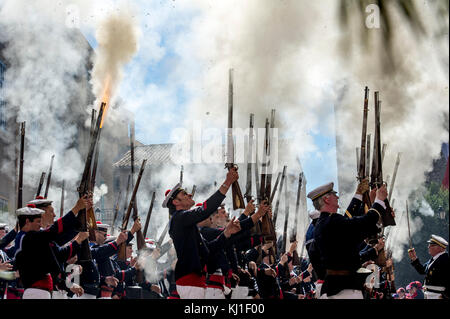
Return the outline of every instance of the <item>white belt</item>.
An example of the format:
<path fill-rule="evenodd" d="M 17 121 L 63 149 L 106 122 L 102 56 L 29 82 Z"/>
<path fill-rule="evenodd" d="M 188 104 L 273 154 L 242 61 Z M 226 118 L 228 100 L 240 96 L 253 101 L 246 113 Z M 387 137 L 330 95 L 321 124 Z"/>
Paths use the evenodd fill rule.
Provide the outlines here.
<path fill-rule="evenodd" d="M 424 289 L 432 291 L 436 291 L 441 292 L 445 291 L 445 287 L 438 286 L 424 285 Z"/>

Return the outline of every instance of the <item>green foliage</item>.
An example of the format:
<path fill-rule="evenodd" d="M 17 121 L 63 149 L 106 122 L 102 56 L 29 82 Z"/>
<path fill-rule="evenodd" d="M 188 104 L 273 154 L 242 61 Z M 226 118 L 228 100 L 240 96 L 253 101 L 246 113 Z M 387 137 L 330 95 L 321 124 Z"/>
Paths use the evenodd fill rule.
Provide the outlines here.
<path fill-rule="evenodd" d="M 449 190 L 442 188 L 440 184 L 435 182 L 431 182 L 424 196 L 424 197 L 431 207 L 435 213 L 439 214 L 442 209 L 448 217 L 449 211 Z"/>

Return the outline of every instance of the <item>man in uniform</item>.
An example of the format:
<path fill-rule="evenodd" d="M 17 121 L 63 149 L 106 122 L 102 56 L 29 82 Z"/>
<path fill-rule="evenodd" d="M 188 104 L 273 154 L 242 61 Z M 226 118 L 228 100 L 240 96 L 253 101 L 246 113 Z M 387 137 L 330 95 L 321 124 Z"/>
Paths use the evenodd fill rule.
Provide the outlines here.
<path fill-rule="evenodd" d="M 385 211 L 385 205 L 384 201 L 388 195 L 385 184 L 376 191 L 376 198 L 371 208 L 365 215 L 348 218 L 336 213 L 339 207 L 338 201 L 338 197 L 333 189 L 334 184 L 332 182 L 321 186 L 313 190 L 306 196 L 313 201 L 314 207 L 321 213 L 314 230 L 314 241 L 317 249 L 321 257 L 321 262 L 326 272 L 324 282 L 321 290 L 322 298 L 335 299 L 363 299 L 362 289 L 366 275 L 357 274 L 357 271 L 361 266 L 358 246 L 365 238 L 369 236 Z"/>
<path fill-rule="evenodd" d="M 410 258 L 412 262 L 411 263 L 418 273 L 425 276 L 424 283 L 425 299 L 449 299 L 449 256 L 446 250 L 448 243 L 442 236 L 432 235 L 428 242 L 428 251 L 432 258 L 422 265 L 416 255 L 414 248 L 410 249 L 408 252 Z"/>
<path fill-rule="evenodd" d="M 173 241 L 177 254 L 178 259 L 175 270 L 175 276 L 178 293 L 181 299 L 204 299 L 206 287 L 205 267 L 208 259 L 209 252 L 224 247 L 226 238 L 239 231 L 240 227 L 239 222 L 233 218 L 219 237 L 210 242 L 206 242 L 200 234 L 197 224 L 207 218 L 216 211 L 219 206 L 224 199 L 227 192 L 232 183 L 238 180 L 238 176 L 237 169 L 232 169 L 228 171 L 226 179 L 217 192 L 204 202 L 202 206 L 191 210 L 191 208 L 195 203 L 192 199 L 192 194 L 189 194 L 178 184 L 170 190 L 166 191 L 166 197 L 162 206 L 169 209 L 170 218 L 169 227 L 169 234 Z"/>
<path fill-rule="evenodd" d="M 53 282 L 51 272 L 60 272 L 60 266 L 58 261 L 50 244 L 55 240 L 57 236 L 67 230 L 71 230 L 76 227 L 76 216 L 80 210 L 92 207 L 92 198 L 85 196 L 78 200 L 76 204 L 71 211 L 58 220 L 45 230 L 41 230 L 41 216 L 45 211 L 36 208 L 32 205 L 17 210 L 20 231 L 15 239 L 16 253 L 15 251 L 16 266 L 19 271 L 21 280 L 25 289 L 23 299 L 50 299 L 53 288 Z"/>

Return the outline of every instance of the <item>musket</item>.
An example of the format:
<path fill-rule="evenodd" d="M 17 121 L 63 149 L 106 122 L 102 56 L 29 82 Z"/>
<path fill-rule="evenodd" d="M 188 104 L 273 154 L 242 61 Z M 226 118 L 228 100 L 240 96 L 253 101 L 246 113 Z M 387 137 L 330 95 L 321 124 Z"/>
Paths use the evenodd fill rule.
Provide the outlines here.
<path fill-rule="evenodd" d="M 260 198 L 260 191 L 259 193 L 260 188 L 259 175 L 258 167 L 259 163 L 258 158 L 258 143 L 256 143 L 255 148 L 255 154 L 256 152 L 254 167 L 255 184 L 256 192 L 256 196 L 258 200 L 258 203 L 261 199 Z"/>
<path fill-rule="evenodd" d="M 271 171 L 269 174 L 268 170 L 272 165 L 271 158 L 272 154 L 271 153 L 271 147 L 272 141 L 271 136 L 273 135 L 273 131 L 275 124 L 275 109 L 271 109 L 270 129 L 266 129 L 267 135 L 267 144 L 268 142 L 267 151 L 267 160 L 268 160 L 266 168 L 266 182 L 265 180 L 266 188 L 265 193 L 266 198 L 268 198 L 270 203 L 271 203 L 270 199 L 271 197 L 272 175 Z"/>
<path fill-rule="evenodd" d="M 384 182 L 383 183 L 382 163 L 381 146 L 380 123 L 380 113 L 381 115 L 379 96 L 379 92 L 375 92 L 375 129 L 373 162 L 372 166 L 371 183 L 371 188 L 378 188 L 382 186 Z M 383 227 L 390 226 L 396 226 L 395 220 L 392 216 L 392 209 L 390 206 L 388 199 L 384 200 L 386 207 L 386 213 L 382 215 L 383 223 Z"/>
<path fill-rule="evenodd" d="M 277 218 L 281 195 L 279 195 L 276 202 L 275 207 L 273 214 L 273 223 L 276 225 Z M 286 172 L 287 168 L 286 164 L 283 168 L 282 175 L 281 179 L 280 186 L 279 194 L 281 194 L 283 189 L 284 181 L 286 177 Z"/>
<path fill-rule="evenodd" d="M 62 217 L 64 213 L 64 194 L 65 184 L 65 180 L 62 181 L 61 195 L 60 212 L 60 217 Z"/>
<path fill-rule="evenodd" d="M 149 209 L 147 215 L 145 225 L 143 230 L 143 234 L 144 238 L 146 237 L 149 224 L 150 219 L 152 212 L 155 199 L 155 190 L 152 195 L 152 197 Z"/>
<path fill-rule="evenodd" d="M 262 169 L 261 172 L 261 182 L 260 187 L 259 204 L 266 200 L 270 206 L 272 204 L 270 200 L 271 196 L 271 180 L 272 174 L 268 170 L 270 166 L 270 149 L 269 126 L 269 121 L 266 117 L 264 145 Z M 275 222 L 267 214 L 262 217 L 261 226 L 261 232 L 263 236 L 265 242 L 273 241 L 273 244 L 269 251 L 270 256 L 272 264 L 276 260 L 277 252 L 277 238 L 275 228 Z M 271 122 L 273 126 L 274 120 L 274 110 L 272 110 L 271 117 Z"/>
<path fill-rule="evenodd" d="M 53 162 L 55 155 L 52 155 L 51 160 L 51 162 L 48 175 L 47 176 L 47 182 L 44 195 L 44 198 L 47 198 L 50 184 L 51 180 L 52 171 L 53 163 Z"/>
<path fill-rule="evenodd" d="M 130 140 L 131 162 L 131 182 L 133 186 L 134 184 L 134 139 L 135 131 L 134 120 L 131 124 L 130 131 Z M 138 251 L 142 249 L 146 246 L 145 243 L 145 239 L 143 235 L 141 230 L 138 230 L 135 235 L 136 236 L 136 240 L 137 246 Z M 136 193 L 135 193 L 133 199 L 132 197 L 133 207 L 133 212 L 132 216 L 134 222 L 138 219 L 138 213 Z M 139 174 L 142 176 L 145 165 L 144 161 L 143 163 Z M 126 229 L 126 227 L 121 229 Z M 128 223 L 128 220 L 125 221 Z"/>
<path fill-rule="evenodd" d="M 412 243 L 410 231 L 410 227 L 409 214 L 408 202 L 406 199 L 406 212 L 407 220 L 408 232 L 409 246 L 409 250 L 407 251 L 411 251 L 412 249 Z"/>
<path fill-rule="evenodd" d="M 136 197 L 136 196 L 141 180 L 145 167 L 146 161 L 148 160 L 144 159 L 142 162 L 141 166 L 136 183 L 133 188 L 132 196 L 131 197 L 125 216 L 121 229 L 123 231 L 127 229 L 128 223 L 129 218 L 131 214 L 131 211 L 135 205 Z M 118 256 L 119 260 L 125 261 L 126 259 L 126 244 L 122 243 L 119 248 L 119 251 Z M 145 246 L 145 242 L 144 240 L 144 244 Z"/>
<path fill-rule="evenodd" d="M 358 174 L 357 178 L 359 182 L 366 178 L 366 150 L 367 144 L 366 140 L 367 136 L 367 128 L 368 108 L 369 90 L 366 85 L 364 95 L 363 118 L 362 131 L 361 138 L 360 151 L 358 163 Z M 371 204 L 369 193 L 368 191 L 363 194 L 363 203 L 370 209 L 372 202 Z M 370 137 L 369 140 L 370 142 Z"/>
<path fill-rule="evenodd" d="M 192 198 L 194 197 L 196 190 L 197 186 L 194 184 L 191 192 Z"/>
<path fill-rule="evenodd" d="M 234 146 L 232 130 L 233 126 L 233 69 L 229 69 L 229 80 L 228 103 L 228 121 L 227 144 L 227 162 L 224 167 L 230 170 L 238 166 L 234 162 Z M 245 208 L 245 206 L 241 190 L 238 181 L 234 181 L 232 185 L 232 195 L 233 209 Z"/>
<path fill-rule="evenodd" d="M 92 170 L 91 183 L 91 191 L 93 192 L 95 188 L 96 180 L 97 169 L 99 156 L 100 142 L 100 137 L 102 129 L 100 126 L 99 128 L 96 145 L 94 159 Z"/>
<path fill-rule="evenodd" d="M 38 186 L 36 194 L 36 197 L 41 195 L 40 194 L 42 189 L 42 188 L 45 178 L 46 173 L 44 172 L 42 172 L 41 175 Z"/>
<path fill-rule="evenodd" d="M 184 169 L 182 164 L 181 166 L 180 171 L 180 185 L 182 185 L 183 181 L 183 173 Z"/>
<path fill-rule="evenodd" d="M 294 225 L 291 238 L 290 241 L 291 243 L 297 240 L 297 232 L 298 218 L 300 202 L 302 185 L 303 183 L 303 176 L 304 176 L 303 172 L 300 172 L 299 176 L 298 185 L 295 214 Z M 300 259 L 298 255 L 297 250 L 294 250 L 293 255 L 293 265 L 300 265 Z"/>
<path fill-rule="evenodd" d="M 356 164 L 358 168 L 360 164 L 360 157 L 359 152 L 360 154 L 360 148 L 358 147 L 356 147 Z"/>
<path fill-rule="evenodd" d="M 289 215 L 289 194 L 287 186 L 287 178 L 285 181 L 285 216 L 283 234 L 282 251 L 285 252 L 286 252 L 287 237 L 287 230 Z"/>
<path fill-rule="evenodd" d="M 270 198 L 270 202 L 272 203 L 276 193 L 280 179 L 280 178 L 282 174 L 280 171 L 277 176 L 277 178 L 272 192 Z"/>
<path fill-rule="evenodd" d="M 122 223 L 123 225 L 125 218 L 125 213 L 127 209 L 128 205 L 128 200 L 130 187 L 131 181 L 131 174 L 129 174 L 128 177 L 126 192 L 124 206 L 123 210 Z"/>
<path fill-rule="evenodd" d="M 303 179 L 303 172 L 299 172 L 298 186 L 296 202 L 295 215 L 294 223 L 293 234 L 291 238 L 291 242 L 296 241 L 297 233 L 297 227 L 299 210 L 301 194 L 302 183 Z"/>
<path fill-rule="evenodd" d="M 97 119 L 96 124 L 92 132 L 90 140 L 90 146 L 88 151 L 84 169 L 80 184 L 77 190 L 80 198 L 84 196 L 90 192 L 91 183 L 90 178 L 91 180 L 91 169 L 93 156 L 97 139 L 98 132 L 100 127 L 101 121 L 104 111 L 106 104 L 102 102 L 100 108 L 99 115 Z M 88 231 L 96 228 L 95 215 L 90 213 L 85 209 L 83 209 L 78 212 L 77 218 L 80 224 L 80 231 Z M 79 261 L 82 263 L 86 261 L 92 260 L 92 258 L 88 238 L 82 242 L 81 247 Z M 90 232 L 90 238 L 94 235 L 91 230 Z"/>
<path fill-rule="evenodd" d="M 122 191 L 119 191 L 119 194 L 116 200 L 116 202 L 114 206 L 114 214 L 112 223 L 111 228 L 111 232 L 114 232 L 114 229 L 118 214 L 119 210 L 119 206 L 122 193 Z"/>
<path fill-rule="evenodd" d="M 368 134 L 367 137 L 366 158 L 366 162 L 365 175 L 366 177 L 370 175 L 370 170 L 371 146 L 371 134 Z"/>
<path fill-rule="evenodd" d="M 170 221 L 168 221 L 158 240 L 157 243 L 157 247 L 161 247 L 162 244 L 164 240 L 169 229 L 169 225 Z"/>
<path fill-rule="evenodd" d="M 22 202 L 23 190 L 23 174 L 24 154 L 25 134 L 25 126 L 26 122 L 25 121 L 21 123 L 20 133 L 21 137 L 20 150 L 19 167 L 18 186 L 17 207 L 17 209 L 22 208 L 23 204 Z"/>
<path fill-rule="evenodd" d="M 396 164 L 395 162 L 394 172 L 392 178 L 392 182 L 390 183 L 390 187 L 389 191 L 388 200 L 391 204 L 391 206 L 393 206 L 393 202 L 391 202 L 391 199 L 395 182 L 396 177 L 398 168 L 399 167 L 400 159 L 400 153 L 397 154 Z"/>
<path fill-rule="evenodd" d="M 253 153 L 253 144 L 254 134 L 253 130 L 254 126 L 254 114 L 250 113 L 249 134 L 248 146 L 247 161 L 247 174 L 246 185 L 246 189 L 244 197 L 246 198 L 247 202 L 248 203 L 252 198 L 251 192 L 252 186 L 252 179 L 251 172 Z"/>
<path fill-rule="evenodd" d="M 384 161 L 385 153 L 387 148 L 387 144 L 385 143 L 383 143 L 381 157 L 381 163 L 385 162 Z M 380 102 L 381 104 L 381 101 Z"/>

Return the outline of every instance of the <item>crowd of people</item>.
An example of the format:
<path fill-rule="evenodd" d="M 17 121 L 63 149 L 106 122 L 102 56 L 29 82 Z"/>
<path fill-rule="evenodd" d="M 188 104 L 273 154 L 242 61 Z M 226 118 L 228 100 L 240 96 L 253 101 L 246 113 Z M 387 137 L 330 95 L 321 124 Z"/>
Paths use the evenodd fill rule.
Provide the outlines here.
<path fill-rule="evenodd" d="M 429 241 L 429 252 L 432 258 L 423 266 L 412 248 L 409 252 L 412 267 L 425 277 L 424 283 L 413 281 L 405 288 L 395 289 L 391 257 L 386 257 L 382 233 L 387 193 L 385 185 L 370 191 L 372 207 L 365 207 L 361 196 L 369 190 L 368 180 L 361 181 L 344 215 L 337 214 L 339 198 L 330 183 L 318 187 L 307 194 L 315 209 L 310 215 L 311 221 L 304 242 L 307 257 L 297 254 L 301 250 L 296 240 L 288 241 L 285 250 L 281 240 L 268 240 L 260 227 L 264 218 L 272 219 L 271 204 L 261 199 L 257 206 L 251 199 L 239 217 L 232 217 L 223 204 L 228 190 L 239 177 L 237 170 L 231 168 L 219 189 L 206 200 L 196 204 L 189 193 L 179 183 L 166 192 L 163 207 L 167 209 L 170 217 L 168 233 L 171 239 L 161 245 L 146 237 L 144 248 L 137 250 L 133 239 L 142 226 L 139 218 L 135 219 L 131 229 L 112 234 L 113 228 L 98 221 L 93 236 L 81 229 L 79 213 L 93 207 L 92 194 L 87 194 L 78 200 L 68 213 L 56 220 L 51 199 L 38 197 L 16 211 L 17 225 L 0 224 L 0 298 L 7 299 L 287 299 L 448 299 L 448 265 L 447 240 L 434 234 Z M 123 246 L 126 250 L 125 259 L 118 254 Z"/>

